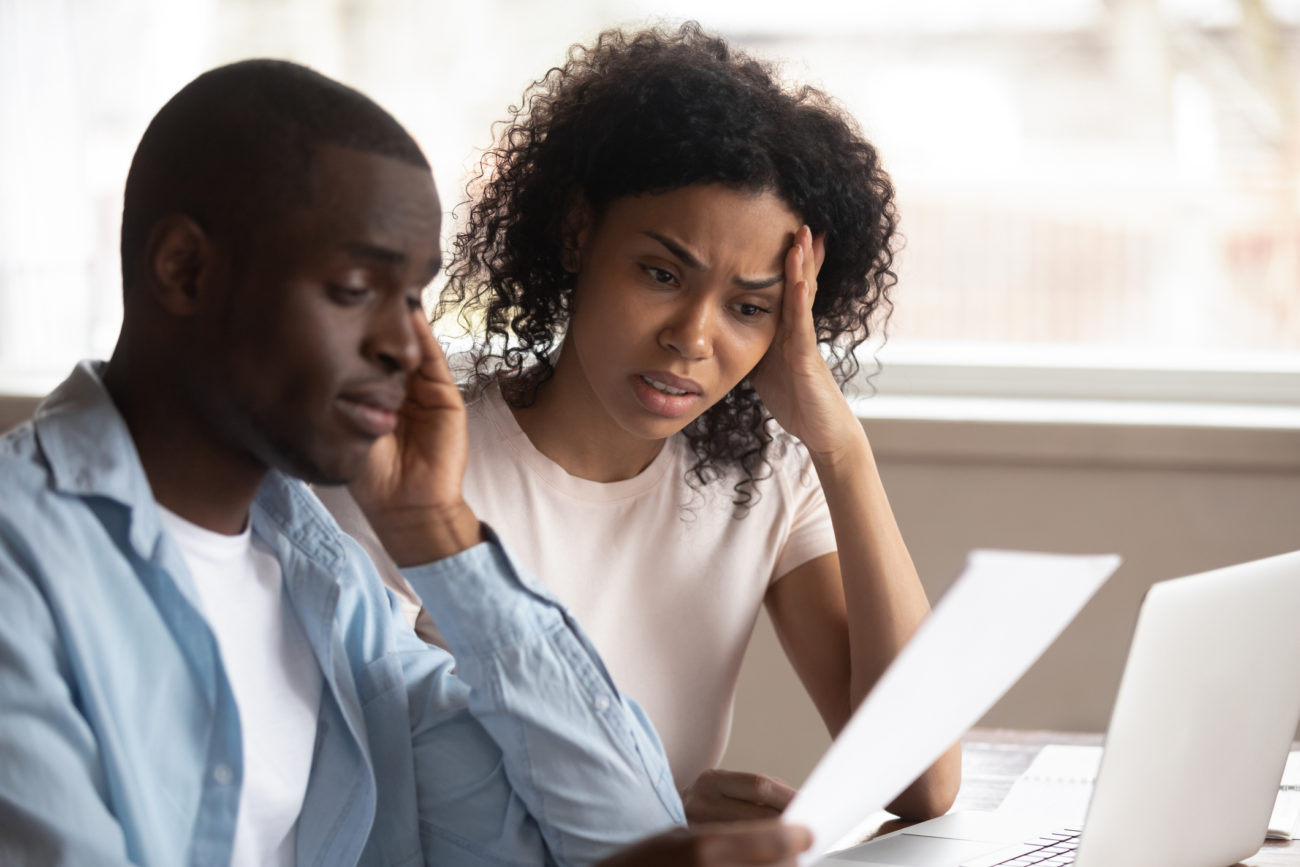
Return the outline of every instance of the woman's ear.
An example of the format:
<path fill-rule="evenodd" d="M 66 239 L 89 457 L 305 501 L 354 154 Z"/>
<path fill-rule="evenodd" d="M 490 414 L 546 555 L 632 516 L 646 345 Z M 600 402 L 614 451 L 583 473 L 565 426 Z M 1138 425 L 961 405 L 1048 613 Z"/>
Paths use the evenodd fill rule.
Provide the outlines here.
<path fill-rule="evenodd" d="M 193 219 L 181 214 L 173 214 L 158 220 L 151 228 L 146 245 L 145 268 L 145 288 L 149 295 L 167 312 L 177 316 L 188 316 L 200 311 L 208 301 L 207 283 L 214 266 L 214 250 L 210 240 L 202 228 Z"/>
<path fill-rule="evenodd" d="M 593 221 L 590 207 L 584 195 L 576 193 L 571 196 L 561 224 L 561 245 L 560 257 L 561 265 L 567 273 L 576 275 L 581 269 L 582 250 L 589 238 Z"/>

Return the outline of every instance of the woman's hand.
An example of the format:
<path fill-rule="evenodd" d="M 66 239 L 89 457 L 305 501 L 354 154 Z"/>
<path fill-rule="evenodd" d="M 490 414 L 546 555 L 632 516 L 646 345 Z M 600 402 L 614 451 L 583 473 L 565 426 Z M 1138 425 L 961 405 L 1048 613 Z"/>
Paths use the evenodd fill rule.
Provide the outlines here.
<path fill-rule="evenodd" d="M 420 311 L 412 313 L 412 322 L 421 350 L 421 363 L 408 377 L 405 401 L 399 410 L 396 431 L 373 444 L 363 471 L 348 487 L 396 564 L 405 567 L 447 557 L 482 540 L 477 520 L 460 493 L 468 456 L 466 409 L 447 362 Z"/>
<path fill-rule="evenodd" d="M 797 865 L 797 854 L 811 847 L 812 835 L 806 828 L 782 824 L 775 820 L 680 828 L 649 838 L 601 862 L 597 867 L 658 867 L 663 864 L 678 867 L 741 867 L 745 865 Z"/>
<path fill-rule="evenodd" d="M 805 225 L 797 233 L 785 261 L 785 284 L 780 321 L 772 345 L 749 377 L 767 409 L 784 429 L 801 440 L 815 460 L 834 460 L 863 437 L 862 430 L 818 349 L 812 309 L 817 289 L 816 279 L 825 255 L 824 235 L 813 238 L 809 228 Z"/>
<path fill-rule="evenodd" d="M 775 818 L 781 814 L 795 795 L 795 789 L 778 779 L 764 775 L 712 769 L 704 772 L 681 793 L 687 819 L 689 824 Z"/>

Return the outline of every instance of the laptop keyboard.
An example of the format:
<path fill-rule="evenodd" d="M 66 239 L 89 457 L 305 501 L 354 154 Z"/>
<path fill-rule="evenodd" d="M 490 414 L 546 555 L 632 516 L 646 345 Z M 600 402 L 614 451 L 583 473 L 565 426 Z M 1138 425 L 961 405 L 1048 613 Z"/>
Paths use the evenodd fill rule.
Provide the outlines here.
<path fill-rule="evenodd" d="M 962 862 L 961 867 L 1035 867 L 1055 867 L 1073 864 L 1081 829 L 1067 828 L 1058 832 L 1046 834 L 1025 843 L 1005 848 L 973 860 Z"/>

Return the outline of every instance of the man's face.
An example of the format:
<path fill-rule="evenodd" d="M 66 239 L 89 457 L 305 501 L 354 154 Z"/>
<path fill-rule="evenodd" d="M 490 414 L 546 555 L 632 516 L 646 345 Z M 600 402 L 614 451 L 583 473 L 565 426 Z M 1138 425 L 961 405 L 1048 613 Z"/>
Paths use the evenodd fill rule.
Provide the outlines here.
<path fill-rule="evenodd" d="M 343 483 L 357 474 L 373 442 L 393 429 L 408 375 L 420 361 L 413 312 L 420 310 L 422 290 L 440 267 L 440 206 L 430 172 L 393 159 L 324 145 L 313 154 L 311 200 L 279 220 L 271 220 L 228 274 L 227 297 L 213 317 L 213 340 L 205 342 L 205 374 L 195 397 L 206 420 L 232 445 L 246 451 L 264 465 L 318 483 Z"/>

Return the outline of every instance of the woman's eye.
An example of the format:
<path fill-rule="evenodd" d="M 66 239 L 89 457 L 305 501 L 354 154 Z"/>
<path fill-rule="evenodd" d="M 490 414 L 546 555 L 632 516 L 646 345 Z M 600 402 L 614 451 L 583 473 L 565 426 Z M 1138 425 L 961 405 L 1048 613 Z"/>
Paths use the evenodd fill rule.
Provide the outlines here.
<path fill-rule="evenodd" d="M 673 285 L 676 281 L 675 275 L 671 272 L 667 270 L 653 266 L 643 265 L 642 270 L 653 280 L 658 283 L 666 285 Z"/>
<path fill-rule="evenodd" d="M 768 309 L 755 304 L 747 303 L 741 303 L 735 306 L 737 311 L 742 316 L 746 318 L 756 317 L 770 312 Z"/>

